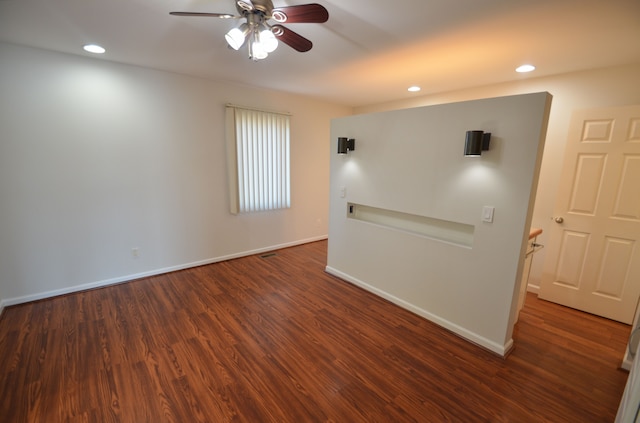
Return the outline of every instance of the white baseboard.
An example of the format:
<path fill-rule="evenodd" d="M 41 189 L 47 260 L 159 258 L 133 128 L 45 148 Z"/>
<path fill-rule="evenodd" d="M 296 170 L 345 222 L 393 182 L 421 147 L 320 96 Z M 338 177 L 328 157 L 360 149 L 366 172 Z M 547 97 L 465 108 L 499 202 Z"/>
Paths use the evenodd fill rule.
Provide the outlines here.
<path fill-rule="evenodd" d="M 631 369 L 634 361 L 634 357 L 631 355 L 630 348 L 631 348 L 629 344 L 627 344 L 627 347 L 625 351 L 625 354 L 621 363 L 620 368 L 630 372 Z M 631 337 L 630 335 L 629 341 L 631 341 Z"/>
<path fill-rule="evenodd" d="M 327 239 L 326 235 L 316 237 L 275 245 L 257 249 L 199 261 L 163 268 L 148 271 L 79 285 L 33 294 L 0 300 L 0 317 L 5 307 L 44 299 L 53 297 L 107 286 L 143 278 L 209 264 L 262 253 Z"/>
<path fill-rule="evenodd" d="M 492 352 L 504 357 L 509 353 L 513 346 L 513 339 L 510 339 L 505 345 L 501 345 L 479 335 L 451 322 L 390 294 L 329 266 L 326 266 L 325 271 L 346 281 L 362 288 L 392 302 L 397 305 L 414 313 L 448 330 L 473 343 Z"/>

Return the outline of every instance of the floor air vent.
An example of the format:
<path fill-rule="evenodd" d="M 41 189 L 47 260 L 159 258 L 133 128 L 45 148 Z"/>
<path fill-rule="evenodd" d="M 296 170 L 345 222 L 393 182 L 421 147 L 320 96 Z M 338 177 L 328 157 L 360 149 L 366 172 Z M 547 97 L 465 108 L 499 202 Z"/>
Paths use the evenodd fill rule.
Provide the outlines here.
<path fill-rule="evenodd" d="M 272 257 L 277 255 L 277 253 L 268 253 L 260 255 L 260 258 L 267 258 Z"/>

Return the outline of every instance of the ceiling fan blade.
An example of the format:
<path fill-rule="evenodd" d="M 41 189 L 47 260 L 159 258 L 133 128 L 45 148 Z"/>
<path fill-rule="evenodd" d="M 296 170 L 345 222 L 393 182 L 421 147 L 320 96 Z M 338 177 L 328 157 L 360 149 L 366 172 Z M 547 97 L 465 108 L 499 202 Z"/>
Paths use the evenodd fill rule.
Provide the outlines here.
<path fill-rule="evenodd" d="M 223 13 L 213 13 L 193 12 L 170 12 L 170 15 L 179 16 L 190 16 L 213 17 L 217 17 L 223 19 L 234 19 L 241 18 L 241 16 L 236 16 L 231 14 Z"/>
<path fill-rule="evenodd" d="M 281 25 L 276 24 L 271 27 L 272 32 L 278 39 L 291 47 L 296 50 L 300 52 L 305 52 L 310 50 L 313 45 L 311 41 L 303 37 L 297 33 Z"/>
<path fill-rule="evenodd" d="M 251 1 L 240 0 L 236 0 L 236 7 L 239 13 L 243 14 L 245 12 L 252 12 L 254 8 L 254 7 Z"/>
<path fill-rule="evenodd" d="M 285 23 L 323 23 L 327 21 L 329 17 L 328 10 L 319 4 L 314 3 L 308 4 L 275 8 L 272 12 L 272 18 L 278 22 Z"/>

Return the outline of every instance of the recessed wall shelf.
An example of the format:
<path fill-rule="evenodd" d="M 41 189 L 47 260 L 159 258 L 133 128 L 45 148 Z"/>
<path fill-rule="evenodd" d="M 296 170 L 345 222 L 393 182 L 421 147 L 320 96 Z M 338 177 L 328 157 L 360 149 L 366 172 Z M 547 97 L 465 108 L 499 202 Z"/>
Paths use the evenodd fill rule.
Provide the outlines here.
<path fill-rule="evenodd" d="M 473 245 L 474 226 L 451 221 L 432 218 L 390 210 L 352 203 L 347 203 L 347 217 L 353 219 L 371 223 L 390 228 L 405 231 L 410 233 L 453 244 L 469 248 Z"/>

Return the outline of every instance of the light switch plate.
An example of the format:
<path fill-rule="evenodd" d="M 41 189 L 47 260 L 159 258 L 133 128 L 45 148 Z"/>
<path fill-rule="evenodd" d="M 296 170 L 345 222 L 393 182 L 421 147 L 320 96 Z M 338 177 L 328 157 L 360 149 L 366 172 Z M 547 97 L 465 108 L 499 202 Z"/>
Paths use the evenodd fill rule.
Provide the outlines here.
<path fill-rule="evenodd" d="M 494 212 L 495 208 L 490 206 L 485 206 L 483 207 L 482 216 L 482 221 L 485 222 L 491 223 L 493 222 Z"/>

